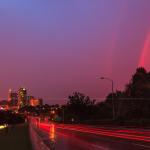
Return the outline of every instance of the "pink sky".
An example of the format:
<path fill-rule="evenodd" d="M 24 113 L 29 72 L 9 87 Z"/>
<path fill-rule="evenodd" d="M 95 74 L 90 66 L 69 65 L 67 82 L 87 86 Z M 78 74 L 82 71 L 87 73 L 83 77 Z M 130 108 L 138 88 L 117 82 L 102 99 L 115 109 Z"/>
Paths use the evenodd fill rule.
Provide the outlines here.
<path fill-rule="evenodd" d="M 98 80 L 99 76 L 105 76 L 113 79 L 115 84 L 115 89 L 123 89 L 125 85 L 129 80 L 131 76 L 140 64 L 150 70 L 150 8 L 149 10 L 150 0 L 80 0 L 75 1 L 65 0 L 50 1 L 44 0 L 28 0 L 24 1 L 16 0 L 0 0 L 0 56 L 0 99 L 6 99 L 9 87 L 16 90 L 20 87 L 26 87 L 30 95 L 44 98 L 47 103 L 62 103 L 73 91 L 78 91 L 90 96 L 93 98 L 102 99 L 111 91 L 110 82 Z"/>

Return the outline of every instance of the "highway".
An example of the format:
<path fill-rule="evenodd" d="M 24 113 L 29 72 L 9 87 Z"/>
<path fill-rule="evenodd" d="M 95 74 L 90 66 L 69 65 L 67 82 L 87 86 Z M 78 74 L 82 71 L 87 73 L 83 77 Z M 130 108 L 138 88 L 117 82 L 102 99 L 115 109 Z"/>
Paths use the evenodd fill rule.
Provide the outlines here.
<path fill-rule="evenodd" d="M 149 150 L 150 148 L 150 130 L 149 132 L 145 130 L 135 130 L 120 129 L 114 128 L 116 129 L 110 128 L 98 128 L 89 126 L 77 125 L 68 125 L 52 124 L 40 123 L 39 126 L 39 131 L 43 133 L 45 137 L 46 140 L 46 136 L 50 142 L 51 148 L 51 149 L 56 150 Z"/>

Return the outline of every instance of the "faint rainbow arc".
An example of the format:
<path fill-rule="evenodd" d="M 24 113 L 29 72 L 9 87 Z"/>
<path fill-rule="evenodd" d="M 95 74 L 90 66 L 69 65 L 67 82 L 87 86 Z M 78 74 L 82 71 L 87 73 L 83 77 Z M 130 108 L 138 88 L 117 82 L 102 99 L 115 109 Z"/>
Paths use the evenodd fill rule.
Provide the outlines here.
<path fill-rule="evenodd" d="M 142 50 L 139 62 L 138 67 L 145 67 L 146 69 L 150 68 L 150 58 L 149 60 L 150 56 L 149 57 L 150 53 L 150 32 L 149 32 L 146 39 L 144 43 L 144 46 Z"/>

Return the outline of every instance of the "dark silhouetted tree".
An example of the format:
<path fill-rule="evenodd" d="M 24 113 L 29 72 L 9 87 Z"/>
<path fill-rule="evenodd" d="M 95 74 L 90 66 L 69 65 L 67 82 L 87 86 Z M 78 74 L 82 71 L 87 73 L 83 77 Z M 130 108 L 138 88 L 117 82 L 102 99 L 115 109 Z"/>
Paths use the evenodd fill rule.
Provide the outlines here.
<path fill-rule="evenodd" d="M 69 98 L 69 100 L 66 107 L 67 110 L 65 110 L 69 113 L 67 113 L 68 117 L 68 119 L 74 118 L 77 122 L 81 122 L 89 119 L 92 114 L 92 112 L 95 102 L 95 100 L 91 100 L 89 97 L 84 95 L 84 94 L 78 92 L 74 92 L 76 93 L 73 93 L 73 95 L 71 95 L 67 98 Z"/>

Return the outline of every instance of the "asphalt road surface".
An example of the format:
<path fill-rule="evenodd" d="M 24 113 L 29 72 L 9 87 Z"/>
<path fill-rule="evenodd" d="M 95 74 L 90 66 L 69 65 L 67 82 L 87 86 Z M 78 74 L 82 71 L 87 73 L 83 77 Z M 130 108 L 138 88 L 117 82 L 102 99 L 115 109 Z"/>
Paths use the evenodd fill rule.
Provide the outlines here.
<path fill-rule="evenodd" d="M 113 129 L 97 128 L 85 126 L 64 125 L 60 125 L 48 124 L 43 123 L 39 125 L 40 132 L 44 133 L 47 138 L 49 138 L 49 140 L 51 144 L 51 149 L 58 150 L 150 150 L 150 132 L 146 131 L 131 130 L 119 129 Z"/>

